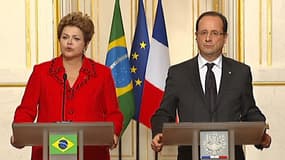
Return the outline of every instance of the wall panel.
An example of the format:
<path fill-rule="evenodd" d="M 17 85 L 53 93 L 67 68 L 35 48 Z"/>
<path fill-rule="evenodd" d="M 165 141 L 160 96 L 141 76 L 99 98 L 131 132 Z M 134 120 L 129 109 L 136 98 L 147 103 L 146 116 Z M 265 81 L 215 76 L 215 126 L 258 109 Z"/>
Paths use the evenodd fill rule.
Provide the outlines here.
<path fill-rule="evenodd" d="M 226 55 L 238 59 L 243 56 L 242 61 L 251 66 L 253 72 L 254 90 L 257 104 L 266 115 L 270 128 L 269 133 L 273 136 L 272 148 L 261 152 L 250 146 L 245 147 L 248 159 L 266 160 L 271 159 L 281 159 L 281 154 L 284 149 L 282 136 L 285 128 L 280 122 L 285 120 L 284 107 L 282 106 L 284 101 L 285 71 L 283 50 L 285 45 L 281 37 L 285 34 L 283 28 L 285 21 L 281 18 L 284 14 L 285 1 L 279 0 L 243 0 L 239 1 L 229 0 L 181 0 L 177 1 L 171 0 L 163 0 L 163 4 L 168 38 L 171 64 L 177 64 L 196 55 L 197 49 L 194 35 L 197 16 L 202 12 L 208 10 L 218 10 L 225 14 L 229 21 L 229 40 L 224 50 Z M 33 65 L 49 60 L 60 53 L 54 52 L 58 50 L 56 34 L 56 24 L 60 17 L 72 11 L 80 10 L 90 15 L 94 21 L 95 27 L 95 34 L 86 55 L 99 62 L 104 64 L 106 55 L 114 6 L 114 0 L 56 0 L 50 1 L 28 0 L 1 1 L 0 11 L 2 15 L 0 37 L 1 48 L 0 73 L 0 93 L 1 97 L 0 104 L 3 109 L 0 113 L 1 120 L 0 125 L 0 130 L 3 135 L 0 139 L 5 143 L 0 144 L 0 159 L 15 159 L 20 160 L 29 159 L 30 153 L 30 147 L 20 150 L 15 149 L 8 144 L 11 133 L 11 123 L 15 108 L 20 102 L 26 82 L 32 70 Z M 128 51 L 130 52 L 136 23 L 137 9 L 137 0 L 120 0 Z M 134 120 L 129 126 L 122 138 L 123 142 L 122 154 L 124 160 L 136 160 L 136 125 Z M 154 152 L 150 149 L 151 137 L 150 129 L 140 126 L 140 160 L 154 160 Z M 157 0 L 144 0 L 148 26 L 149 36 L 151 38 Z M 175 146 L 167 146 L 159 155 L 160 159 L 169 160 L 176 159 L 177 150 Z M 118 149 L 111 151 L 113 160 L 117 159 Z"/>
<path fill-rule="evenodd" d="M 0 101 L 1 109 L 0 115 L 1 119 L 0 126 L 1 139 L 0 150 L 0 159 L 22 160 L 29 159 L 31 147 L 25 147 L 24 149 L 20 150 L 13 148 L 10 144 L 10 137 L 12 134 L 12 130 L 11 125 L 15 109 L 21 100 L 26 82 L 32 70 L 33 65 L 50 59 L 53 57 L 53 16 L 52 1 L 22 0 L 16 0 L 12 1 L 1 1 L 0 10 L 1 15 L 2 15 L 0 23 L 1 27 L 0 36 L 1 49 L 0 70 L 0 93 L 1 97 Z"/>

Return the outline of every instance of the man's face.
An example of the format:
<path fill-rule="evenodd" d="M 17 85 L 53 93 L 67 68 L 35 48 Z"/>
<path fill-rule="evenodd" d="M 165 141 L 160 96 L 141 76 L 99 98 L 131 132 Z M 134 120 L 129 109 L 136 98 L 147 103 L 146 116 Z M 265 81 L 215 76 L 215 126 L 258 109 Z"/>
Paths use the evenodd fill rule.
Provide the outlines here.
<path fill-rule="evenodd" d="M 200 21 L 198 25 L 198 31 L 194 34 L 196 34 L 197 43 L 201 56 L 210 61 L 215 60 L 221 53 L 222 55 L 222 50 L 227 38 L 227 33 L 223 33 L 223 23 L 219 16 L 204 16 Z"/>

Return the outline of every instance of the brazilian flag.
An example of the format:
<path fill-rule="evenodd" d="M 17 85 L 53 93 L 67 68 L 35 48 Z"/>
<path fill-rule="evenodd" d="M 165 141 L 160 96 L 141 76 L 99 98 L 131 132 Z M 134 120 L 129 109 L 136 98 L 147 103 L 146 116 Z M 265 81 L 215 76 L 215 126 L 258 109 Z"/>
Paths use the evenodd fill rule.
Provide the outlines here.
<path fill-rule="evenodd" d="M 77 154 L 77 134 L 50 134 L 49 139 L 49 151 L 51 155 L 56 155 L 73 154 Z"/>
<path fill-rule="evenodd" d="M 119 0 L 116 0 L 114 8 L 112 24 L 111 31 L 109 39 L 108 51 L 105 64 L 109 67 L 112 71 L 113 78 L 115 82 L 116 92 L 119 103 L 120 109 L 124 116 L 123 131 L 126 129 L 129 123 L 134 116 L 135 108 L 135 103 L 133 91 L 133 86 L 132 81 L 129 61 L 128 54 L 126 46 L 126 42 L 123 25 L 121 13 Z"/>

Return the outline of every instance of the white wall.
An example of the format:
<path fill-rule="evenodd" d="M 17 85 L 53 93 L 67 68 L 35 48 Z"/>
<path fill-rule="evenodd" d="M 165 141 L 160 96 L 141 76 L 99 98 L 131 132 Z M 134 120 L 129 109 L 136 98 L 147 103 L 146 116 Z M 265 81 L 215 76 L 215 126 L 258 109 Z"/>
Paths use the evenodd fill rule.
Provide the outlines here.
<path fill-rule="evenodd" d="M 175 64 L 192 57 L 196 54 L 196 47 L 194 35 L 195 20 L 202 11 L 211 9 L 218 5 L 220 10 L 229 18 L 230 36 L 225 51 L 228 56 L 236 58 L 241 53 L 237 53 L 238 37 L 244 37 L 242 53 L 244 54 L 244 62 L 252 66 L 256 102 L 267 117 L 270 128 L 269 132 L 273 139 L 271 148 L 260 152 L 251 146 L 246 147 L 248 159 L 264 160 L 273 159 L 281 159 L 285 141 L 283 138 L 285 114 L 285 110 L 283 106 L 285 86 L 285 68 L 284 63 L 285 57 L 282 51 L 285 49 L 283 39 L 285 21 L 281 18 L 284 14 L 285 1 L 281 0 L 256 0 L 240 1 L 245 12 L 238 14 L 237 1 L 213 0 L 163 0 L 164 11 L 168 36 L 171 64 Z M 60 14 L 65 14 L 71 10 L 79 9 L 93 16 L 95 27 L 95 36 L 92 44 L 88 51 L 87 55 L 99 62 L 104 63 L 106 55 L 114 4 L 114 0 L 55 0 L 51 1 L 29 0 L 2 1 L 0 6 L 1 22 L 0 40 L 1 48 L 0 71 L 0 104 L 2 108 L 0 126 L 0 142 L 0 159 L 22 160 L 30 158 L 30 147 L 20 150 L 15 149 L 9 145 L 9 139 L 12 132 L 11 125 L 14 110 L 20 102 L 24 89 L 25 84 L 30 74 L 33 65 L 51 59 L 54 55 L 56 45 L 54 36 L 55 32 L 53 22 L 56 11 Z M 137 7 L 137 1 L 131 0 L 121 0 L 121 8 L 127 43 L 128 51 L 130 51 L 135 27 Z M 134 160 L 136 156 L 135 123 L 131 123 L 123 138 L 123 160 Z M 140 132 L 140 160 L 154 160 L 154 155 L 150 147 L 151 137 L 150 130 L 142 126 Z M 152 28 L 157 0 L 144 0 L 150 38 L 151 36 Z M 161 159 L 172 160 L 176 159 L 176 147 L 165 147 L 163 152 L 159 154 Z M 237 21 L 242 14 L 245 20 L 238 26 Z M 117 150 L 113 150 L 111 159 L 117 159 Z M 237 28 L 243 28 L 244 32 L 237 35 Z M 58 10 L 54 4 L 59 4 Z M 77 2 L 81 3 L 76 7 Z"/>

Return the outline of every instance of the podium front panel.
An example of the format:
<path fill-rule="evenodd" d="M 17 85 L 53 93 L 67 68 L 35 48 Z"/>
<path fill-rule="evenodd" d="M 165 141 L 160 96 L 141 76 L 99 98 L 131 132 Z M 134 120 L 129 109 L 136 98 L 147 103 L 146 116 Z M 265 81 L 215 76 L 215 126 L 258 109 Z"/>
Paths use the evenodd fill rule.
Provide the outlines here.
<path fill-rule="evenodd" d="M 193 134 L 194 132 L 198 132 L 198 134 L 201 130 L 214 131 L 222 131 L 226 130 L 230 131 L 234 131 L 234 136 L 235 134 L 234 140 L 236 145 L 249 144 L 260 144 L 263 135 L 266 128 L 266 126 L 264 122 L 229 122 L 219 123 L 221 122 L 215 123 L 217 122 L 203 123 L 182 122 L 177 124 L 175 123 L 165 123 L 163 127 L 163 143 L 167 145 L 192 145 L 193 141 Z"/>
<path fill-rule="evenodd" d="M 69 123 L 63 122 L 65 123 L 13 123 L 12 127 L 13 129 L 13 135 L 15 140 L 15 144 L 23 145 L 28 146 L 32 146 L 43 145 L 43 133 L 46 132 L 48 133 L 53 132 L 82 132 L 83 134 L 83 144 L 86 145 L 111 145 L 113 142 L 113 133 L 114 135 L 113 127 L 113 123 L 111 122 L 92 122 L 88 123 L 74 122 Z"/>

